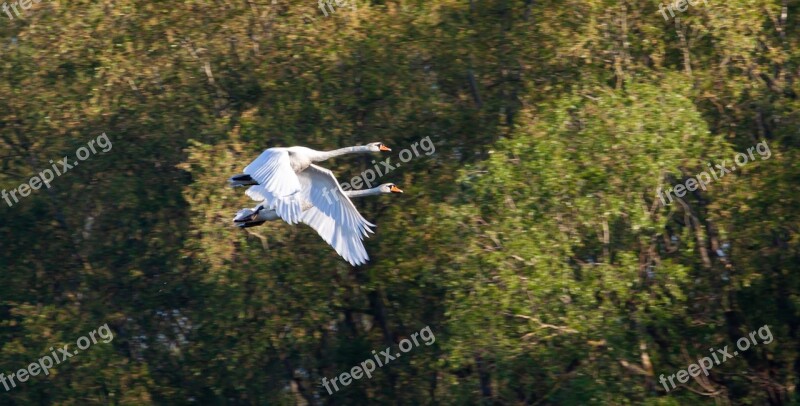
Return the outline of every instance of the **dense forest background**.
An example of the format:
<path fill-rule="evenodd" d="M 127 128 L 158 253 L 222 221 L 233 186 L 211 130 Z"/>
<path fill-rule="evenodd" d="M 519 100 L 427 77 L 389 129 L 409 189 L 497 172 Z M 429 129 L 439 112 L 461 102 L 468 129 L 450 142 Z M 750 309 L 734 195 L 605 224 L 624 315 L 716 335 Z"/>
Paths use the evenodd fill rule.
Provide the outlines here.
<path fill-rule="evenodd" d="M 800 0 L 698 0 L 673 16 L 659 12 L 660 1 L 560 0 L 350 0 L 323 13 L 314 0 L 37 1 L 19 16 L 0 13 L 0 188 L 12 190 L 105 132 L 114 148 L 94 155 L 12 206 L 0 199 L 0 372 L 9 374 L 107 323 L 114 337 L 7 391 L 0 386 L 0 404 L 251 404 L 720 405 L 800 405 L 800 99 Z M 324 150 L 381 141 L 394 149 L 390 156 L 429 136 L 437 153 L 417 157 L 379 180 L 396 183 L 406 194 L 361 199 L 355 204 L 378 229 L 366 243 L 371 262 L 352 268 L 308 227 L 275 222 L 245 230 L 232 227 L 233 214 L 254 202 L 225 182 L 267 147 L 299 145 Z M 775 342 L 759 345 L 667 393 L 659 380 L 768 324 Z M 330 396 L 321 384 L 427 326 L 436 338 Z M 656 192 L 680 183 L 765 141 L 772 153 L 664 205 Z M 372 166 L 373 156 L 342 157 L 323 164 L 345 180 Z"/>

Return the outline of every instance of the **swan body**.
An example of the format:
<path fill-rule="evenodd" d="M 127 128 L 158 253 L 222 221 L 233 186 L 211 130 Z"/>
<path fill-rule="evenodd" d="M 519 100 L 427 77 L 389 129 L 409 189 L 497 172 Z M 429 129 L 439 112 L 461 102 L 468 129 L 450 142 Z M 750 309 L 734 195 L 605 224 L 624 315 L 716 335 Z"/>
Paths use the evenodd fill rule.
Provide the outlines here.
<path fill-rule="evenodd" d="M 252 186 L 246 193 L 255 200 L 263 201 L 262 206 L 269 210 L 274 210 L 277 215 L 289 224 L 295 224 L 299 222 L 304 211 L 302 205 L 303 199 L 302 192 L 301 174 L 313 165 L 313 163 L 348 154 L 392 151 L 382 143 L 375 142 L 365 145 L 342 148 L 330 151 L 319 151 L 299 146 L 285 148 L 281 147 L 267 149 L 244 169 L 244 173 L 234 176 L 229 179 L 231 186 Z M 305 178 L 304 182 L 309 182 L 309 178 Z M 318 174 L 309 176 L 321 176 Z"/>
<path fill-rule="evenodd" d="M 252 208 L 247 208 L 239 210 L 233 220 L 236 226 L 243 228 L 247 228 L 260 225 L 268 221 L 272 221 L 280 219 L 274 209 L 267 210 L 260 206 Z M 398 193 L 404 193 L 394 184 L 390 183 L 386 183 L 370 189 L 350 191 L 344 192 L 349 198 L 371 196 L 376 195 Z M 301 206 L 304 212 L 312 207 L 310 203 Z"/>
<path fill-rule="evenodd" d="M 305 171 L 300 174 L 301 181 L 304 185 L 300 221 L 314 228 L 321 237 L 335 249 L 337 253 L 354 266 L 365 263 L 369 258 L 363 245 L 363 237 L 372 232 L 374 225 L 362 218 L 348 197 L 360 197 L 403 192 L 395 184 L 387 183 L 370 189 L 344 192 L 336 181 L 331 172 L 312 164 L 307 172 Z M 267 209 L 261 204 L 252 209 L 241 209 L 233 220 L 238 227 L 248 228 L 281 218 L 275 209 Z M 334 190 L 331 196 L 327 196 L 328 190 Z M 252 189 L 260 187 L 255 185 Z"/>
<path fill-rule="evenodd" d="M 389 151 L 391 150 L 379 141 L 365 145 L 342 148 L 330 151 L 319 151 L 304 147 L 269 148 L 246 167 L 243 174 L 236 175 L 229 180 L 232 186 L 250 186 L 246 192 L 249 197 L 261 203 L 252 210 L 256 215 L 265 210 L 264 215 L 265 221 L 276 216 L 291 224 L 302 222 L 310 226 L 347 261 L 354 265 L 364 264 L 369 258 L 363 245 L 363 238 L 372 232 L 374 225 L 363 218 L 341 188 L 332 172 L 313 163 L 347 154 Z"/>

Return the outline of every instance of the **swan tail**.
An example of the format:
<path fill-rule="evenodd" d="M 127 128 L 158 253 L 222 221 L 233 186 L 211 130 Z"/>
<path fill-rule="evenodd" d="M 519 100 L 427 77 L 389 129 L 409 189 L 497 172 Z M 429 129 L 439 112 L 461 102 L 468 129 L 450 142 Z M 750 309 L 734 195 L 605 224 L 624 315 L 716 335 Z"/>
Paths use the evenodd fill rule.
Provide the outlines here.
<path fill-rule="evenodd" d="M 239 174 L 232 177 L 228 180 L 230 187 L 250 186 L 257 185 L 260 184 L 248 174 Z"/>

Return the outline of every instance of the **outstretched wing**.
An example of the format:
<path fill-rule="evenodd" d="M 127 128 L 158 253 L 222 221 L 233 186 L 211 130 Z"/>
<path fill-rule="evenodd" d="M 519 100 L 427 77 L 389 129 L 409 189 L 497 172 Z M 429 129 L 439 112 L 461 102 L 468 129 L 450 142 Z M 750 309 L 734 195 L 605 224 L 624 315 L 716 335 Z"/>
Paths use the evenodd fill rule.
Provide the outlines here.
<path fill-rule="evenodd" d="M 250 187 L 245 193 L 255 201 L 265 201 L 264 206 L 268 209 L 274 209 L 283 220 L 290 224 L 295 224 L 299 222 L 302 211 L 300 197 L 301 184 L 291 165 L 291 160 L 288 150 L 284 148 L 271 148 L 266 150 L 257 158 L 245 168 L 244 172 L 260 183 Z"/>
<path fill-rule="evenodd" d="M 363 238 L 372 232 L 374 225 L 363 218 L 341 188 L 332 172 L 313 164 L 297 175 L 302 186 L 301 191 L 302 199 L 306 200 L 311 203 L 312 207 L 302 213 L 300 221 L 314 228 L 323 239 L 334 248 L 337 253 L 354 266 L 365 263 L 369 258 L 363 244 Z"/>

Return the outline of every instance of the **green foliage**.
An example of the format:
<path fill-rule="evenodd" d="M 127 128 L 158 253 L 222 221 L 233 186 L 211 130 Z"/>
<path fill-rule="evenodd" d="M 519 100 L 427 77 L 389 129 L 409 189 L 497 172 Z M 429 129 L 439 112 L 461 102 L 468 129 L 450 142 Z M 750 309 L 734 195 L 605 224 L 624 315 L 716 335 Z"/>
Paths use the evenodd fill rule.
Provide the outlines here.
<path fill-rule="evenodd" d="M 11 206 L 0 200 L 0 268 L 0 372 L 7 375 L 108 322 L 116 338 L 110 343 L 99 343 L 56 368 L 0 394 L 0 404 L 482 404 L 557 405 L 797 404 L 800 375 L 799 184 L 800 180 L 798 3 L 785 1 L 699 2 L 665 22 L 657 2 L 567 1 L 360 1 L 325 17 L 313 1 L 155 2 L 125 1 L 40 2 L 13 20 L 0 16 L 0 189 L 11 190 L 105 131 L 114 145 Z M 437 153 L 419 156 L 379 180 L 398 184 L 407 193 L 355 202 L 366 218 L 379 226 L 366 245 L 372 261 L 352 269 L 308 227 L 272 222 L 243 232 L 230 224 L 236 210 L 254 205 L 241 191 L 224 183 L 267 147 L 302 145 L 322 150 L 382 140 L 397 152 L 430 135 Z M 768 323 L 775 338 L 713 369 L 710 375 L 667 393 L 657 380 Z M 429 325 L 436 339 L 330 396 L 321 384 Z M 772 153 L 664 206 L 656 194 L 748 149 L 763 139 Z M 337 159 L 325 164 L 343 181 L 373 166 L 377 155 Z"/>

